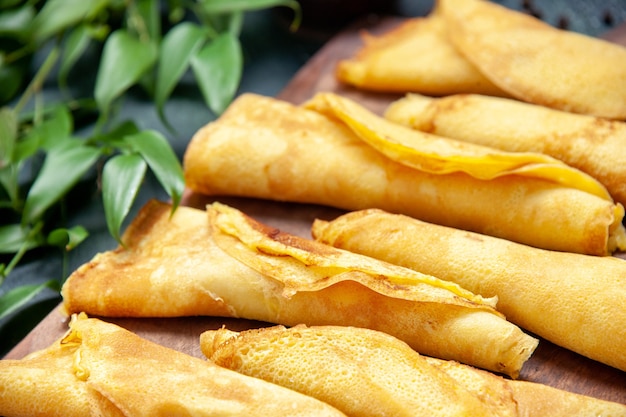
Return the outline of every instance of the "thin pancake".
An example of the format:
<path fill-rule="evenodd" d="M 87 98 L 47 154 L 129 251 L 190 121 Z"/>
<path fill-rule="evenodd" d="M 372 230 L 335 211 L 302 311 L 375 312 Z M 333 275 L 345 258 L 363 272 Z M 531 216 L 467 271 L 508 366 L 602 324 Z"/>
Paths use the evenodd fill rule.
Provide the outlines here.
<path fill-rule="evenodd" d="M 237 317 L 287 325 L 306 324 L 343 324 L 384 330 L 405 341 L 419 351 L 434 356 L 452 359 L 515 376 L 537 346 L 537 341 L 506 320 L 493 307 L 495 300 L 478 297 L 454 284 L 410 270 L 283 233 L 258 223 L 237 210 L 215 203 L 206 211 L 180 206 L 170 220 L 170 205 L 153 201 L 146 206 L 124 234 L 125 247 L 99 255 L 70 275 L 63 288 L 64 306 L 68 312 L 84 311 L 103 316 L 160 317 L 206 315 Z"/>
<path fill-rule="evenodd" d="M 626 371 L 626 312 L 622 306 L 626 305 L 626 260 L 610 257 L 598 257 L 542 250 L 500 239 L 427 223 L 406 216 L 390 214 L 379 210 L 365 210 L 346 214 L 330 222 L 315 221 L 313 235 L 322 242 L 407 267 L 457 283 L 479 294 L 499 297 L 498 306 L 510 320 L 524 328 L 556 344 L 598 361 Z"/>
<path fill-rule="evenodd" d="M 72 318 L 68 334 L 48 348 L 20 360 L 0 360 L 0 413 L 4 416 L 149 416 L 254 416 L 289 415 L 295 417 L 316 416 L 344 416 L 341 412 L 318 400 L 300 393 L 219 367 L 214 364 L 150 342 L 118 326 L 82 315 Z"/>
<path fill-rule="evenodd" d="M 444 95 L 465 92 L 471 92 L 503 96 L 507 94 L 497 87 L 456 50 L 447 38 L 444 21 L 440 16 L 432 15 L 424 18 L 408 19 L 397 27 L 381 36 L 363 35 L 364 44 L 352 57 L 339 61 L 336 70 L 336 77 L 342 82 L 367 90 L 404 93 L 409 91 L 435 95 Z"/>
<path fill-rule="evenodd" d="M 455 95 L 439 98 L 411 94 L 390 104 L 385 112 L 385 118 L 418 130 L 477 144 L 513 152 L 538 152 L 552 156 L 596 178 L 606 187 L 617 203 L 626 204 L 626 123 L 556 110 L 515 100 L 478 95 Z"/>
<path fill-rule="evenodd" d="M 485 0 L 438 0 L 435 11 L 443 17 L 449 38 L 456 48 L 488 78 L 501 89 L 524 101 L 572 112 L 622 120 L 626 119 L 626 48 L 603 40 L 569 31 L 557 29 L 531 16 Z"/>
<path fill-rule="evenodd" d="M 626 406 L 564 391 L 536 383 L 510 380 L 451 361 L 444 361 L 420 355 L 403 342 L 386 334 L 366 329 L 342 326 L 298 326 L 288 329 L 279 326 L 237 333 L 226 329 L 204 332 L 200 338 L 201 350 L 211 361 L 238 372 L 285 386 L 327 402 L 351 416 L 360 417 L 385 416 L 500 416 L 559 416 L 568 417 L 623 416 L 626 412 Z"/>
<path fill-rule="evenodd" d="M 506 153 L 431 135 L 430 140 L 424 140 L 424 134 L 395 124 L 369 113 L 362 124 L 364 109 L 356 117 L 351 113 L 348 118 L 367 131 L 354 131 L 354 124 L 313 109 L 298 107 L 276 99 L 249 94 L 239 97 L 220 118 L 198 131 L 185 151 L 184 166 L 187 185 L 194 192 L 210 195 L 234 195 L 286 201 L 317 203 L 352 210 L 374 207 L 405 214 L 431 222 L 492 235 L 544 248 L 600 255 L 612 254 L 620 241 L 615 238 L 626 233 L 621 223 L 625 208 L 595 194 L 598 190 L 607 197 L 607 191 L 590 177 L 577 173 L 575 177 L 565 176 L 567 185 L 563 185 L 559 174 L 577 171 L 560 163 L 534 164 L 558 174 L 553 178 L 537 178 L 522 170 L 516 170 L 488 179 L 477 178 L 483 162 L 502 157 Z M 395 153 L 397 143 L 404 145 L 413 143 L 416 147 L 404 146 L 399 154 L 385 153 L 389 149 Z M 390 138 L 388 132 L 377 130 L 381 125 L 401 134 Z M 450 148 L 463 151 L 472 148 L 472 152 L 456 154 L 446 152 Z M 367 140 L 380 137 L 382 146 L 374 146 Z M 436 143 L 446 144 L 441 155 L 436 152 Z M 416 149 L 418 143 L 427 145 L 427 152 Z M 453 168 L 454 172 L 437 171 L 439 167 Z M 580 185 L 571 178 L 585 179 Z M 476 148 L 482 148 L 482 154 L 473 153 Z M 545 155 L 534 155 L 546 161 Z M 407 154 L 411 160 L 401 160 Z M 595 190 L 593 194 L 583 190 Z"/>

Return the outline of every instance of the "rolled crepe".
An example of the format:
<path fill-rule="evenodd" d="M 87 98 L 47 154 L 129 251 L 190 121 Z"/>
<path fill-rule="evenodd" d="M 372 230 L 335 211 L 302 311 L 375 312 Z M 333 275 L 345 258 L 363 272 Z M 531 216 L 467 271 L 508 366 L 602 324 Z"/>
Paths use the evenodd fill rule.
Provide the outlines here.
<path fill-rule="evenodd" d="M 233 208 L 215 202 L 205 211 L 181 206 L 170 219 L 170 205 L 154 201 L 145 206 L 124 234 L 125 247 L 100 254 L 69 277 L 63 288 L 64 306 L 68 312 L 82 311 L 102 316 L 160 317 L 206 315 L 245 318 L 286 325 L 307 324 L 353 325 L 386 331 L 405 341 L 418 351 L 434 356 L 456 360 L 516 377 L 524 363 L 537 346 L 537 340 L 523 332 L 494 309 L 495 300 L 477 296 L 454 284 L 404 268 L 284 233 L 260 224 Z"/>
<path fill-rule="evenodd" d="M 70 323 L 69 333 L 46 349 L 31 354 L 20 360 L 0 360 L 0 414 L 7 417 L 24 416 L 151 416 L 193 415 L 198 416 L 260 416 L 275 415 L 306 416 L 344 416 L 341 412 L 316 399 L 268 382 L 237 373 L 214 364 L 150 342 L 118 326 L 82 315 Z"/>
<path fill-rule="evenodd" d="M 556 344 L 626 372 L 626 309 L 626 261 L 612 257 L 598 257 L 543 250 L 492 237 L 431 224 L 407 217 L 372 209 L 348 213 L 330 222 L 315 221 L 312 231 L 316 239 L 324 243 L 384 260 L 453 282 L 484 296 L 498 296 L 498 309 L 513 323 Z"/>
<path fill-rule="evenodd" d="M 561 111 L 509 99 L 477 95 L 453 95 L 441 98 L 433 98 L 415 94 L 411 94 L 392 103 L 384 113 L 387 119 L 422 131 L 512 152 L 538 152 L 552 156 L 595 177 L 605 186 L 615 201 L 626 205 L 626 123 Z"/>
<path fill-rule="evenodd" d="M 434 416 L 578 416 L 626 416 L 626 406 L 616 403 L 572 393 L 536 383 L 510 380 L 451 361 L 444 361 L 420 355 L 400 340 L 381 332 L 362 328 L 331 326 L 298 326 L 287 329 L 281 326 L 246 331 L 238 333 L 224 329 L 204 332 L 200 338 L 201 350 L 214 363 L 247 375 L 281 385 L 327 402 L 348 415 L 358 417 L 383 416 Z"/>
<path fill-rule="evenodd" d="M 195 192 L 211 195 L 232 195 L 321 204 L 352 210 L 374 207 L 405 214 L 431 222 L 497 236 L 543 248 L 600 255 L 610 254 L 626 242 L 623 224 L 624 207 L 613 202 L 604 186 L 590 176 L 548 156 L 536 153 L 511 153 L 424 133 L 387 121 L 349 100 L 331 93 L 317 94 L 303 109 L 279 100 L 250 94 L 240 96 L 218 120 L 209 124 L 196 133 L 184 154 L 184 167 L 187 186 Z"/>
<path fill-rule="evenodd" d="M 386 92 L 418 92 L 431 95 L 444 95 L 470 92 L 502 96 L 507 94 L 497 87 L 472 64 L 456 50 L 447 38 L 444 20 L 435 14 L 427 17 L 408 19 L 393 29 L 379 36 L 364 34 L 363 39 L 364 45 L 349 58 L 339 61 L 335 73 L 338 80 L 361 89 Z"/>
<path fill-rule="evenodd" d="M 613 43 L 574 32 L 557 29 L 527 14 L 510 9 L 486 0 L 438 0 L 435 12 L 443 17 L 450 42 L 485 76 L 501 89 L 521 100 L 562 110 L 614 119 L 626 119 L 626 48 Z"/>

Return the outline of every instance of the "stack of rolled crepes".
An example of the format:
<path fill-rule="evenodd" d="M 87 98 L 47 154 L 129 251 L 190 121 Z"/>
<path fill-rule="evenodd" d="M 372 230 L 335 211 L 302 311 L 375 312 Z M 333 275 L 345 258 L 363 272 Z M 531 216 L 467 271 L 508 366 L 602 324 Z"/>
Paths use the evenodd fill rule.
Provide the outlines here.
<path fill-rule="evenodd" d="M 350 58 L 340 61 L 336 73 L 339 80 L 362 89 L 399 92 L 416 92 L 431 95 L 444 95 L 460 93 L 474 93 L 511 97 L 524 101 L 566 111 L 620 120 L 626 119 L 626 98 L 623 93 L 626 89 L 626 47 L 580 34 L 555 28 L 531 16 L 485 0 L 438 0 L 432 13 L 424 18 L 412 19 L 380 37 L 365 36 L 365 45 Z"/>
<path fill-rule="evenodd" d="M 372 209 L 348 213 L 330 222 L 316 220 L 312 231 L 317 240 L 334 246 L 381 259 L 453 282 L 484 296 L 498 296 L 498 309 L 513 323 L 558 345 L 626 372 L 626 261 L 615 257 L 601 257 L 543 250 L 492 237 L 427 223 L 409 217 Z"/>
<path fill-rule="evenodd" d="M 585 172 L 597 179 L 605 186 L 617 203 L 626 204 L 626 123 L 556 110 L 515 100 L 481 95 L 461 94 L 438 98 L 434 98 L 416 94 L 411 94 L 390 104 L 384 113 L 387 119 L 425 132 L 513 152 L 537 152 L 549 155 Z"/>
<path fill-rule="evenodd" d="M 195 135 L 184 154 L 186 185 L 194 192 L 210 195 L 234 195 L 287 201 L 323 204 L 349 210 L 376 208 L 409 215 L 430 222 L 500 237 L 542 248 L 597 255 L 606 255 L 626 248 L 626 232 L 622 224 L 624 206 L 614 203 L 605 187 L 593 177 L 554 158 L 540 153 L 509 152 L 418 131 L 375 115 L 353 101 L 332 93 L 319 93 L 303 106 L 296 106 L 276 99 L 249 94 L 240 96 L 218 120 L 208 124 Z"/>
<path fill-rule="evenodd" d="M 0 415 L 7 417 L 65 417 L 130 416 L 137 417 L 196 416 L 200 417 L 221 416 L 291 416 L 295 417 L 316 416 L 345 416 L 326 403 L 278 385 L 234 372 L 209 362 L 148 341 L 116 325 L 81 315 L 72 318 L 69 333 L 44 350 L 35 352 L 20 360 L 0 360 Z"/>
<path fill-rule="evenodd" d="M 515 416 L 537 417 L 552 416 L 574 417 L 626 416 L 626 405 L 601 400 L 564 391 L 536 383 L 510 380 L 452 361 L 445 361 L 420 355 L 403 342 L 382 332 L 367 329 L 341 326 L 297 326 L 290 328 L 278 326 L 238 333 L 225 329 L 204 332 L 200 338 L 202 351 L 212 361 L 221 366 L 295 390 L 330 404 L 351 417 L 392 417 Z"/>
<path fill-rule="evenodd" d="M 170 205 L 153 201 L 145 206 L 123 235 L 125 246 L 100 254 L 74 272 L 65 283 L 62 291 L 65 309 L 70 313 L 81 312 L 99 316 L 156 317 L 195 316 L 203 315 L 244 318 L 286 325 L 346 325 L 370 328 L 386 332 L 404 341 L 418 351 L 431 356 L 454 360 L 517 377 L 521 368 L 539 342 L 508 321 L 494 309 L 495 299 L 486 299 L 465 290 L 456 284 L 381 261 L 280 232 L 257 222 L 232 207 L 213 202 L 207 211 L 180 206 L 172 217 Z"/>

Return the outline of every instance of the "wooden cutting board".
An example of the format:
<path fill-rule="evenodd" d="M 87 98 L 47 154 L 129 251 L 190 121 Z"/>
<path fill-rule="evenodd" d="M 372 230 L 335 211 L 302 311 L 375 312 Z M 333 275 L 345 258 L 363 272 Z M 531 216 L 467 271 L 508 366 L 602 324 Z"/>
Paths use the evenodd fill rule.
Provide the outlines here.
<path fill-rule="evenodd" d="M 583 357 L 542 339 L 538 348 L 522 370 L 520 379 L 541 383 L 573 392 L 626 404 L 626 373 Z M 366 29 L 372 33 L 380 33 L 397 25 L 402 20 L 395 18 L 372 18 L 358 23 L 339 34 L 325 45 L 296 75 L 280 94 L 279 98 L 298 104 L 308 99 L 317 91 L 332 91 L 354 99 L 377 113 L 381 113 L 388 103 L 399 96 L 361 92 L 338 84 L 332 73 L 337 61 L 352 54 L 361 43 L 360 31 Z M 167 319 L 104 319 L 122 326 L 149 340 L 201 358 L 203 357 L 199 347 L 200 332 L 225 326 L 237 331 L 269 324 L 246 320 L 211 317 L 187 317 Z M 184 198 L 184 204 L 200 208 L 209 202 L 217 200 L 237 208 L 260 221 L 302 237 L 310 237 L 310 226 L 315 218 L 330 220 L 344 211 L 321 206 L 228 197 L 218 198 L 187 194 Z M 47 347 L 66 332 L 68 319 L 58 306 L 32 332 L 7 355 L 4 359 L 19 359 L 31 352 Z M 626 45 L 626 24 L 604 36 L 609 40 Z"/>

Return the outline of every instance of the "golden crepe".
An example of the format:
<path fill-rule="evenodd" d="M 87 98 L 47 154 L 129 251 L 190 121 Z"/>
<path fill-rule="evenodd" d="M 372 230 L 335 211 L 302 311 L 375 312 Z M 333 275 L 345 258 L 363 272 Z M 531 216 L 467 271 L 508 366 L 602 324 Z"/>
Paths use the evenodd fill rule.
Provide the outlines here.
<path fill-rule="evenodd" d="M 200 338 L 201 350 L 212 362 L 241 373 L 281 385 L 319 399 L 354 417 L 392 416 L 396 417 L 509 416 L 590 416 L 626 416 L 626 405 L 572 393 L 537 383 L 509 380 L 462 364 L 422 356 L 400 340 L 381 332 L 367 329 L 341 326 L 319 326 L 307 327 L 301 325 L 287 329 L 283 326 L 245 331 L 238 333 L 225 329 L 203 332 Z"/>
<path fill-rule="evenodd" d="M 567 111 L 617 119 L 626 119 L 626 48 L 613 43 L 574 32 L 557 29 L 527 14 L 510 9 L 486 0 L 438 0 L 434 13 L 442 15 L 450 41 L 462 54 L 496 85 L 516 98 L 525 101 Z"/>
<path fill-rule="evenodd" d="M 61 417 L 114 416 L 246 416 L 344 416 L 341 412 L 316 399 L 262 380 L 242 375 L 209 362 L 148 341 L 116 325 L 81 315 L 71 320 L 69 333 L 48 348 L 33 353 L 20 360 L 0 360 L 0 415 L 7 417 L 57 416 Z"/>
<path fill-rule="evenodd" d="M 495 300 L 477 296 L 454 284 L 404 268 L 284 233 L 259 223 L 233 208 L 215 202 L 206 211 L 180 206 L 170 219 L 171 205 L 154 201 L 147 204 L 123 235 L 124 247 L 100 254 L 74 272 L 65 283 L 62 292 L 67 312 L 83 311 L 101 316 L 161 317 L 206 315 L 245 318 L 286 325 L 307 324 L 353 325 L 383 330 L 405 341 L 418 351 L 434 356 L 456 360 L 516 377 L 524 363 L 537 346 L 537 339 L 524 333 L 493 308 Z"/>
<path fill-rule="evenodd" d="M 513 322 L 523 328 L 556 344 L 626 372 L 626 274 L 626 260 L 612 257 L 598 257 L 542 250 L 500 239 L 422 222 L 416 219 L 372 209 L 344 214 L 331 222 L 315 221 L 311 232 L 319 241 L 352 251 L 381 259 L 453 282 L 484 296 L 498 296 L 498 308 Z"/>
<path fill-rule="evenodd" d="M 250 94 L 240 96 L 218 120 L 210 123 L 195 134 L 184 155 L 186 185 L 194 192 L 210 195 L 232 195 L 321 204 L 351 210 L 375 207 L 405 214 L 431 222 L 492 235 L 548 249 L 604 255 L 626 247 L 626 232 L 623 227 L 624 207 L 613 202 L 604 186 L 590 176 L 548 156 L 536 153 L 512 153 L 419 132 L 377 116 L 352 101 L 331 93 L 320 93 L 302 107 L 271 98 Z"/>
<path fill-rule="evenodd" d="M 336 68 L 335 74 L 338 80 L 361 89 L 376 91 L 405 93 L 410 91 L 433 95 L 444 95 L 470 92 L 502 96 L 507 94 L 497 87 L 480 72 L 454 48 L 447 38 L 444 19 L 436 15 L 424 17 L 408 19 L 393 29 L 379 36 L 363 34 L 364 45 L 349 58 L 340 60 Z"/>
<path fill-rule="evenodd" d="M 461 94 L 438 98 L 433 98 L 416 94 L 411 94 L 390 104 L 385 113 L 386 119 L 423 131 L 451 138 L 513 152 L 537 152 L 547 154 L 587 173 L 603 183 L 614 199 L 622 205 L 626 204 L 626 123 L 561 111 L 509 99 L 481 95 Z"/>

